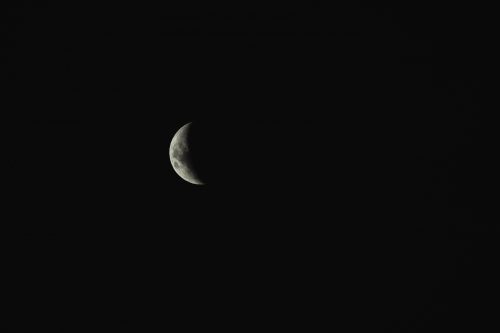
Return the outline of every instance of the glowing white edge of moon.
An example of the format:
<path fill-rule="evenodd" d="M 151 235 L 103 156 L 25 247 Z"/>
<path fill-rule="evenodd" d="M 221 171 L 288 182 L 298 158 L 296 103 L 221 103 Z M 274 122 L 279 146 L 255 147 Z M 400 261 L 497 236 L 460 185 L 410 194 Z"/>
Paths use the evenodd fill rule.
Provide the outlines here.
<path fill-rule="evenodd" d="M 171 164 L 174 170 L 181 178 L 190 183 L 197 185 L 204 185 L 204 183 L 200 181 L 194 171 L 189 167 L 193 167 L 173 157 L 173 152 L 176 147 L 180 148 L 181 150 L 189 152 L 189 148 L 186 144 L 185 140 L 191 123 L 187 123 L 178 130 L 172 139 L 169 149 L 169 156 Z M 175 168 L 174 162 L 177 162 L 180 167 Z"/>

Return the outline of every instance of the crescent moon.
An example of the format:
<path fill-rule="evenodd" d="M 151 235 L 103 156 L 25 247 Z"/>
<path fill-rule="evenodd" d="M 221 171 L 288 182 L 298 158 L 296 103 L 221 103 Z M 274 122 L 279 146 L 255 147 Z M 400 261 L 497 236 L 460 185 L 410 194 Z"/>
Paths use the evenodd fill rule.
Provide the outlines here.
<path fill-rule="evenodd" d="M 192 161 L 190 153 L 189 144 L 188 140 L 191 123 L 188 123 L 183 126 L 177 131 L 172 140 L 170 146 L 169 151 L 169 155 L 172 166 L 177 174 L 183 179 L 190 183 L 198 185 L 204 185 L 195 171 Z"/>

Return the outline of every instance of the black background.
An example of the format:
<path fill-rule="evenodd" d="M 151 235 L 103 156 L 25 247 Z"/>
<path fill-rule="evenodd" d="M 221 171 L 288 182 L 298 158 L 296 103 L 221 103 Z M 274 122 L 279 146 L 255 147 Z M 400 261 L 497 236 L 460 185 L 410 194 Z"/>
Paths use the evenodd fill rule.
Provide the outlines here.
<path fill-rule="evenodd" d="M 343 327 L 397 332 L 444 331 L 460 328 L 477 331 L 492 325 L 494 317 L 494 247 L 499 231 L 488 213 L 491 179 L 491 136 L 484 125 L 486 87 L 481 80 L 487 66 L 489 17 L 486 10 L 460 6 L 363 5 L 260 7 L 177 6 L 162 4 L 77 5 L 21 1 L 9 8 L 7 45 L 10 112 L 18 117 L 5 128 L 8 156 L 8 213 L 4 223 L 9 229 L 4 254 L 13 331 L 65 331 L 92 330 L 121 331 L 214 329 L 236 331 L 249 327 L 261 330 L 338 328 Z M 207 186 L 194 186 L 180 179 L 169 166 L 168 147 L 175 132 L 187 122 L 193 122 L 193 155 Z"/>

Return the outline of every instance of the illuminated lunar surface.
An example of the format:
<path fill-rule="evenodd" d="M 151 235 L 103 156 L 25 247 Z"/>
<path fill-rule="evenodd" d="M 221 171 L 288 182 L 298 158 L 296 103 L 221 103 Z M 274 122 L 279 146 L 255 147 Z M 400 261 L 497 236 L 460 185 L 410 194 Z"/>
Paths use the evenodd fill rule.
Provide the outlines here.
<path fill-rule="evenodd" d="M 171 163 L 174 169 L 179 176 L 188 182 L 193 184 L 200 185 L 204 184 L 200 179 L 197 174 L 193 166 L 188 141 L 189 134 L 191 123 L 188 123 L 179 129 L 172 139 L 169 150 L 169 154 Z"/>

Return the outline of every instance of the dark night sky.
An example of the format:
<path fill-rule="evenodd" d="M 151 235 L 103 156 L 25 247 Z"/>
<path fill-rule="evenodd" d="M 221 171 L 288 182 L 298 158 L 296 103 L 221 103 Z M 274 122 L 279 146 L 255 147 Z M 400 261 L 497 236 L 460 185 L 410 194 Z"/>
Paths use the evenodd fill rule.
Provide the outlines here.
<path fill-rule="evenodd" d="M 498 229 L 487 216 L 490 149 L 482 115 L 485 90 L 479 74 L 487 68 L 481 54 L 485 54 L 489 18 L 478 9 L 461 7 L 445 8 L 394 4 L 385 8 L 355 4 L 324 8 L 309 6 L 229 8 L 156 5 L 82 6 L 44 2 L 21 1 L 9 9 L 8 71 L 13 109 L 18 117 L 7 129 L 13 185 L 8 205 L 14 209 L 7 224 L 14 226 L 6 253 L 15 331 L 70 331 L 99 328 L 108 331 L 178 330 L 182 328 L 240 331 L 240 327 L 280 329 L 297 326 L 309 331 L 325 325 L 395 332 L 448 331 L 459 327 L 478 332 L 492 323 L 492 252 Z M 187 184 L 172 171 L 168 156 L 169 141 L 182 125 L 194 121 L 193 143 L 198 166 L 209 184 L 200 187 Z"/>

